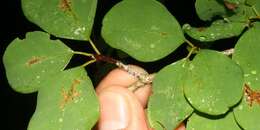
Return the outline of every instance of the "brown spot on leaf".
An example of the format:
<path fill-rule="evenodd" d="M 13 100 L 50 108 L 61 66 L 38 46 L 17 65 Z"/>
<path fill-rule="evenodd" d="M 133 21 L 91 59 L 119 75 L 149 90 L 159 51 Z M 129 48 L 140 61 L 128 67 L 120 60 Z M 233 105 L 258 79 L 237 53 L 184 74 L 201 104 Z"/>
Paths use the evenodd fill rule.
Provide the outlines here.
<path fill-rule="evenodd" d="M 59 7 L 61 10 L 66 11 L 70 11 L 71 12 L 72 11 L 71 6 L 71 1 L 69 0 L 60 0 Z"/>
<path fill-rule="evenodd" d="M 249 86 L 246 84 L 245 83 L 244 89 L 244 93 L 246 97 L 246 99 L 249 104 L 249 106 L 252 106 L 254 102 L 258 104 L 260 104 L 260 91 L 255 91 L 250 88 L 250 86 Z"/>
<path fill-rule="evenodd" d="M 75 79 L 70 87 L 70 88 L 67 92 L 63 87 L 62 91 L 62 95 L 63 99 L 61 103 L 60 108 L 63 109 L 68 102 L 69 104 L 69 102 L 74 100 L 75 98 L 80 96 L 80 94 L 76 89 L 76 87 L 80 84 L 80 80 Z"/>
<path fill-rule="evenodd" d="M 201 32 L 205 30 L 207 28 L 203 27 L 200 27 L 196 29 L 200 32 Z"/>
<path fill-rule="evenodd" d="M 165 32 L 160 32 L 161 37 L 162 36 L 166 36 L 168 34 Z"/>
<path fill-rule="evenodd" d="M 229 1 L 224 1 L 224 5 L 225 5 L 227 9 L 234 11 L 232 10 L 234 10 L 239 6 L 237 4 L 228 2 Z"/>
<path fill-rule="evenodd" d="M 32 67 L 31 66 L 39 63 L 45 58 L 43 57 L 38 57 L 34 56 L 26 62 L 26 64 L 28 67 Z"/>

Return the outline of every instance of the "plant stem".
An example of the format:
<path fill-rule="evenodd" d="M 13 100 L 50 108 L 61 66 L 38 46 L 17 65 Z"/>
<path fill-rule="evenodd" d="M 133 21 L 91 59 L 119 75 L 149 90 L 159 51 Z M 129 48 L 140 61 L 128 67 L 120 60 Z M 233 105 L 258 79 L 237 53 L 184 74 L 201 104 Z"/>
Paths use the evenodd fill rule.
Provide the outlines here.
<path fill-rule="evenodd" d="M 88 61 L 82 65 L 80 66 L 85 67 L 90 64 L 96 62 L 96 60 L 94 59 L 89 61 Z"/>
<path fill-rule="evenodd" d="M 252 8 L 255 14 L 256 14 L 256 18 L 259 18 L 260 16 L 259 12 L 256 10 L 255 6 L 252 6 Z"/>
<path fill-rule="evenodd" d="M 190 59 L 189 58 L 193 52 L 198 48 L 195 47 L 191 48 L 191 49 L 186 57 L 186 59 Z"/>
<path fill-rule="evenodd" d="M 188 45 L 191 47 L 191 51 L 190 49 L 188 56 L 187 54 L 186 59 L 188 59 L 191 55 L 197 48 L 194 44 L 191 43 L 193 42 L 188 41 L 190 40 L 185 39 L 185 42 L 189 44 Z"/>
<path fill-rule="evenodd" d="M 191 48 L 195 48 L 195 46 L 191 43 L 193 42 L 188 41 L 190 40 L 185 39 L 185 41 Z"/>
<path fill-rule="evenodd" d="M 91 45 L 95 52 L 99 55 L 101 55 L 100 51 L 97 49 L 95 45 L 91 39 L 89 39 L 89 41 Z"/>
<path fill-rule="evenodd" d="M 93 54 L 84 52 L 74 51 L 73 50 L 73 54 L 82 55 L 93 58 Z"/>

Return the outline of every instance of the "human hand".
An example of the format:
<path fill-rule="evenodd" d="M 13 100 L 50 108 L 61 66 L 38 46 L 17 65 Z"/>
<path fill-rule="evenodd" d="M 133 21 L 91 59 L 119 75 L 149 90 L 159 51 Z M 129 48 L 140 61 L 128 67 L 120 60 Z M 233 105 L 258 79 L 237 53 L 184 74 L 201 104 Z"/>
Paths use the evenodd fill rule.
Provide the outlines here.
<path fill-rule="evenodd" d="M 129 74 L 125 71 L 120 69 L 113 69 L 100 83 L 96 89 L 97 94 L 99 98 L 100 106 L 100 118 L 97 125 L 97 130 L 153 130 L 150 127 L 147 119 L 145 110 L 147 105 L 148 99 L 152 91 L 150 85 L 140 88 L 134 92 L 130 91 L 127 87 L 139 80 L 133 76 Z M 185 130 L 185 126 L 183 124 L 175 130 Z M 144 71 L 141 67 L 134 66 L 137 71 L 143 72 Z"/>

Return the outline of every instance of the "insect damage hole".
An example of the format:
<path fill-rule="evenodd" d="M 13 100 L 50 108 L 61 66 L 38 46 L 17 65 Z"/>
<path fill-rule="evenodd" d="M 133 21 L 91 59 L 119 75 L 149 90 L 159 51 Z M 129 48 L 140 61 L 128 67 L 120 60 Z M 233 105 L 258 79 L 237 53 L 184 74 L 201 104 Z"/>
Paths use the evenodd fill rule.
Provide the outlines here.
<path fill-rule="evenodd" d="M 62 93 L 61 91 L 62 97 L 62 101 L 60 105 L 60 108 L 63 109 L 64 109 L 65 105 L 74 100 L 75 98 L 80 96 L 80 93 L 76 90 L 78 89 L 76 89 L 79 84 L 80 84 L 80 80 L 75 79 L 70 87 L 70 88 L 67 92 L 63 87 L 62 89 Z"/>

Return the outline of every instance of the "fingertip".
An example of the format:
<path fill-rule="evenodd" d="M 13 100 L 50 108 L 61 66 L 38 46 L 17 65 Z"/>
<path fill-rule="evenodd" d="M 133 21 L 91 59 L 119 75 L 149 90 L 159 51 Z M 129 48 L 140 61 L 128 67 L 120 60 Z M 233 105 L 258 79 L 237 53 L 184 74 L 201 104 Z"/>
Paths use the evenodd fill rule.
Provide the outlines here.
<path fill-rule="evenodd" d="M 137 79 L 131 75 L 130 75 L 125 71 L 121 69 L 117 68 L 113 70 L 108 73 L 105 77 L 98 85 L 96 89 L 97 94 L 98 93 L 103 89 L 109 86 L 119 86 L 126 87 L 135 82 Z"/>
<path fill-rule="evenodd" d="M 134 83 L 138 80 L 137 78 L 131 75 L 127 72 L 124 70 L 117 68 L 108 73 L 105 77 L 99 84 L 96 89 L 96 92 L 99 93 L 100 93 L 100 91 L 108 87 L 109 86 L 119 86 L 127 88 L 130 85 Z M 140 88 L 136 91 L 133 93 L 135 94 L 137 98 L 140 102 L 144 109 L 147 105 L 147 103 L 150 95 L 152 91 L 151 85 L 147 85 L 145 86 Z M 134 70 L 139 73 L 144 73 L 148 74 L 143 68 L 133 65 L 127 65 L 130 67 Z"/>
<path fill-rule="evenodd" d="M 100 104 L 100 118 L 97 126 L 99 130 L 108 130 L 121 129 L 134 130 L 138 129 L 147 130 L 146 118 L 145 115 L 144 110 L 140 103 L 137 99 L 135 95 L 126 88 L 125 88 L 118 86 L 110 86 L 103 89 L 98 93 Z"/>
<path fill-rule="evenodd" d="M 152 86 L 150 85 L 145 85 L 144 87 L 140 88 L 136 91 L 134 93 L 139 101 L 143 107 L 144 108 L 148 107 L 147 106 L 147 105 L 149 98 L 150 94 L 151 96 L 152 90 Z"/>
<path fill-rule="evenodd" d="M 185 125 L 186 124 L 182 123 L 174 130 L 186 130 Z"/>
<path fill-rule="evenodd" d="M 104 89 L 98 93 L 98 95 L 100 103 L 100 118 L 98 124 L 98 130 L 106 130 L 121 129 L 125 129 L 128 125 L 131 117 L 130 113 L 130 107 L 127 100 L 123 94 L 122 93 L 118 93 L 118 91 L 120 92 L 122 88 L 114 86 L 114 87 Z"/>

